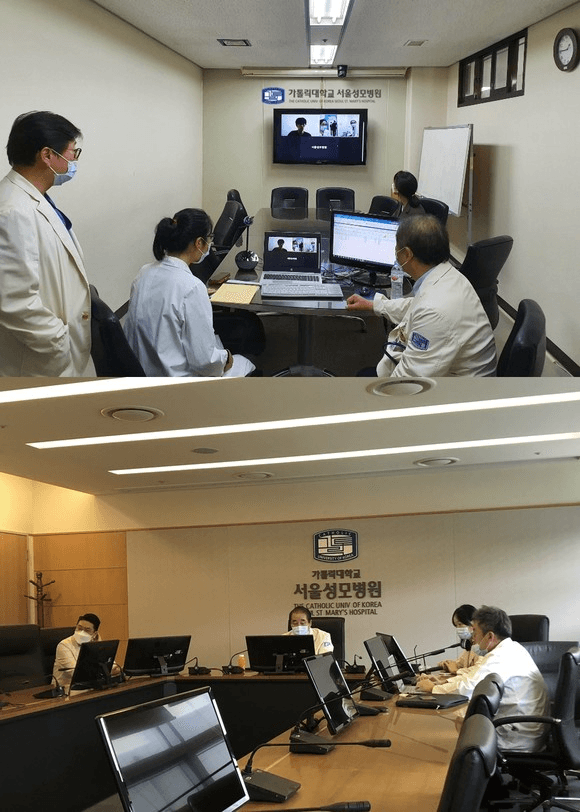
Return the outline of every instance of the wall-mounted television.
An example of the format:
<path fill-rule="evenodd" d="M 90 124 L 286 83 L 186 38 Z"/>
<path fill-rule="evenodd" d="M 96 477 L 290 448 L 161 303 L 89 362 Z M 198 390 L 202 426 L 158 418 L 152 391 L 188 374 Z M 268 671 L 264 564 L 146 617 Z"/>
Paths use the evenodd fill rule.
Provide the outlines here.
<path fill-rule="evenodd" d="M 293 109 L 275 109 L 273 123 L 273 163 L 300 164 L 317 164 L 362 165 L 366 164 L 367 133 L 367 109 L 351 109 L 333 108 L 318 110 L 297 108 Z"/>

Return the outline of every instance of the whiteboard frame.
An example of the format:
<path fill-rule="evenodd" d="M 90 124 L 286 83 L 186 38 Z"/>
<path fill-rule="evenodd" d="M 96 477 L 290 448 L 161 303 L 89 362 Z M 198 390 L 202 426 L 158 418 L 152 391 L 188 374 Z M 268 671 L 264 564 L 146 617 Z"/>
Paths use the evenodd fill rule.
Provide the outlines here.
<path fill-rule="evenodd" d="M 473 180 L 473 124 L 466 124 L 447 127 L 424 127 L 419 176 L 419 190 L 424 197 L 432 197 L 448 204 L 450 213 L 456 216 L 460 216 L 465 184 L 465 176 L 467 170 L 468 190 L 467 231 L 467 242 L 471 244 L 472 224 Z M 443 133 L 465 129 L 468 136 L 464 148 L 461 153 L 454 157 L 456 161 L 454 183 L 457 194 L 449 203 L 437 182 L 429 177 L 429 162 L 434 165 L 438 157 L 430 153 L 435 145 L 429 137 L 431 133 Z M 456 140 L 457 133 L 453 132 L 454 139 Z"/>

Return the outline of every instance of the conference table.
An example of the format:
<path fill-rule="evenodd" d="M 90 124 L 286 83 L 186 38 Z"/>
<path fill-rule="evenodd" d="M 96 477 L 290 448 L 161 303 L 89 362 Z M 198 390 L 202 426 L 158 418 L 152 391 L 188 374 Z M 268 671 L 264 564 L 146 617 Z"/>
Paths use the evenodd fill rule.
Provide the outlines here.
<path fill-rule="evenodd" d="M 245 675 L 211 675 L 157 678 L 134 678 L 111 689 L 81 692 L 69 698 L 37 700 L 33 695 L 39 688 L 29 688 L 1 697 L 11 703 L 0 709 L 0 751 L 3 755 L 0 776 L 0 808 L 14 812 L 55 809 L 59 812 L 80 812 L 117 793 L 112 773 L 95 721 L 95 716 L 208 685 L 212 687 L 235 755 L 244 767 L 245 755 L 260 743 L 281 741 L 282 747 L 258 749 L 253 766 L 301 782 L 301 790 L 281 806 L 285 809 L 350 800 L 370 800 L 375 811 L 383 808 L 395 812 L 417 808 L 424 812 L 435 811 L 465 706 L 445 711 L 397 708 L 392 700 L 379 704 L 389 711 L 375 716 L 360 716 L 332 741 L 351 742 L 371 738 L 389 738 L 393 745 L 387 749 L 370 749 L 358 746 L 339 747 L 324 756 L 288 753 L 289 731 L 317 700 L 314 691 L 305 675 Z M 250 812 L 269 807 L 263 803 L 248 803 L 244 808 Z M 323 722 L 316 733 L 329 737 Z"/>
<path fill-rule="evenodd" d="M 242 249 L 238 246 L 233 247 L 212 275 L 212 279 L 219 279 L 228 273 L 230 278 L 250 284 L 259 283 L 262 273 L 265 231 L 293 232 L 306 234 L 317 233 L 321 234 L 322 253 L 321 257 L 323 269 L 333 270 L 329 263 L 330 214 L 328 210 L 313 209 L 263 208 L 258 211 L 249 230 L 249 247 L 260 259 L 254 271 L 243 271 L 238 269 L 234 258 Z M 262 299 L 261 292 L 257 290 L 250 304 L 235 303 L 228 306 L 238 309 L 244 309 L 262 313 L 266 312 L 295 315 L 299 321 L 296 365 L 291 367 L 290 374 L 296 376 L 319 376 L 325 374 L 315 366 L 315 326 L 317 318 L 349 315 L 364 320 L 375 317 L 372 311 L 357 311 L 350 314 L 346 308 L 346 299 L 355 292 L 360 292 L 360 288 L 351 286 L 343 288 L 343 299 Z"/>

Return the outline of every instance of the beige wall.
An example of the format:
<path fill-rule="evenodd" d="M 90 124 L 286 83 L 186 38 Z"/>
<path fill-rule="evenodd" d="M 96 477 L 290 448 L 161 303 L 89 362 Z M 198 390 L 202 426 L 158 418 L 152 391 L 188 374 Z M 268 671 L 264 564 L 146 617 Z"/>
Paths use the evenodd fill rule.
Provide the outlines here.
<path fill-rule="evenodd" d="M 2 104 L 0 110 L 0 132 L 3 145 L 15 116 L 30 110 L 51 110 L 67 117 L 84 132 L 84 146 L 76 179 L 65 187 L 54 191 L 54 200 L 68 214 L 83 248 L 88 275 L 103 297 L 114 309 L 128 298 L 131 283 L 142 263 L 152 260 L 151 248 L 155 224 L 163 217 L 187 206 L 201 206 L 202 160 L 202 81 L 201 70 L 88 0 L 3 0 L 0 33 L 0 75 L 2 79 Z M 9 168 L 4 152 L 0 160 L 0 177 Z"/>
<path fill-rule="evenodd" d="M 453 609 L 463 602 L 497 604 L 511 613 L 546 613 L 551 619 L 551 639 L 577 639 L 580 635 L 580 605 L 576 574 L 580 565 L 580 547 L 578 543 L 579 507 L 440 516 L 354 519 L 343 520 L 339 527 L 359 532 L 360 557 L 344 567 L 360 568 L 360 581 L 381 580 L 382 586 L 381 606 L 367 608 L 368 614 L 346 616 L 348 659 L 364 654 L 363 640 L 380 631 L 394 634 L 410 654 L 416 645 L 418 652 L 456 642 L 450 621 Z M 297 584 L 330 583 L 313 575 L 324 566 L 312 560 L 312 534 L 335 526 L 331 522 L 311 522 L 223 528 L 194 528 L 127 533 L 130 635 L 192 633 L 190 656 L 198 656 L 204 665 L 218 666 L 229 661 L 231 655 L 245 647 L 245 634 L 285 632 L 288 609 L 305 599 L 295 592 Z M 321 601 L 306 601 L 315 611 Z M 341 582 L 353 582 L 352 578 L 342 577 Z"/>
<path fill-rule="evenodd" d="M 278 186 L 301 186 L 309 189 L 310 203 L 314 206 L 316 189 L 325 186 L 344 186 L 355 189 L 355 207 L 366 211 L 374 194 L 388 194 L 394 172 L 401 167 L 403 159 L 405 111 L 405 81 L 398 79 L 314 80 L 310 79 L 294 80 L 242 78 L 239 71 L 204 71 L 204 205 L 214 218 L 221 212 L 227 190 L 233 187 L 239 190 L 245 205 L 250 213 L 270 204 L 271 189 Z M 288 96 L 283 108 L 297 109 L 300 103 L 289 97 L 289 90 L 334 89 L 335 97 L 322 103 L 318 100 L 305 100 L 303 106 L 314 109 L 331 106 L 344 108 L 355 107 L 367 108 L 369 112 L 368 165 L 361 167 L 303 166 L 276 165 L 272 163 L 272 106 L 261 103 L 262 87 L 283 87 Z M 337 93 L 345 88 L 352 90 L 380 89 L 382 97 L 345 102 Z"/>
<path fill-rule="evenodd" d="M 535 298 L 546 312 L 548 336 L 578 363 L 580 359 L 580 332 L 576 304 L 580 299 L 580 276 L 578 272 L 580 241 L 575 207 L 570 201 L 570 192 L 580 185 L 580 162 L 577 133 L 579 121 L 580 68 L 566 75 L 555 67 L 552 55 L 554 36 L 563 27 L 580 28 L 580 4 L 576 3 L 564 11 L 529 29 L 525 85 L 525 95 L 514 99 L 457 109 L 457 67 L 449 71 L 447 125 L 474 123 L 476 194 L 474 217 L 474 240 L 506 233 L 514 237 L 514 248 L 500 276 L 500 295 L 516 308 L 522 298 Z M 465 245 L 464 220 L 461 231 L 453 230 L 454 240 Z"/>

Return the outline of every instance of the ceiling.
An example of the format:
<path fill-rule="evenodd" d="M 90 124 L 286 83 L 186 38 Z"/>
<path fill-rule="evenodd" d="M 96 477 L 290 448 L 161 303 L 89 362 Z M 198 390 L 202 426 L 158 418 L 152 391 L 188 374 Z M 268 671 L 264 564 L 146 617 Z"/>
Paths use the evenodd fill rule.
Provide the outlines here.
<path fill-rule="evenodd" d="M 451 467 L 502 466 L 532 461 L 580 458 L 580 382 L 566 378 L 520 379 L 440 379 L 428 390 L 416 395 L 393 394 L 378 396 L 367 390 L 377 379 L 337 379 L 249 380 L 139 379 L 88 381 L 96 392 L 62 397 L 68 386 L 51 380 L 5 379 L 0 382 L 0 472 L 93 494 L 208 488 L 237 485 L 267 488 L 273 483 L 408 473 L 418 476 L 433 474 L 433 469 L 418 469 L 415 463 L 420 458 L 456 457 L 458 461 Z M 39 450 L 26 444 L 31 442 L 111 435 L 124 438 L 138 433 L 210 427 L 204 436 Z M 250 430 L 216 434 L 215 427 L 267 421 L 323 416 L 319 426 Z M 117 476 L 109 470 L 165 465 L 200 465 L 233 462 L 233 467 Z M 131 406 L 159 410 L 163 414 L 149 423 L 126 423 L 101 414 L 105 410 Z M 495 447 L 453 449 L 451 443 L 533 435 L 536 439 Z M 296 459 L 277 465 L 272 458 L 362 451 L 362 456 L 317 461 Z M 356 413 L 375 415 L 381 410 L 382 418 L 343 425 L 330 425 L 331 416 Z M 569 394 L 570 402 L 526 405 L 523 398 L 537 395 L 546 398 L 558 393 Z M 394 411 L 422 407 L 440 407 L 441 414 L 392 416 Z M 56 392 L 57 397 L 5 404 L 4 399 L 31 394 Z M 473 404 L 479 401 L 495 408 L 470 407 L 471 411 L 448 413 L 459 404 Z M 537 436 L 572 433 L 579 436 L 541 441 Z M 515 398 L 512 408 L 499 408 L 498 399 Z M 103 391 L 104 387 L 120 384 L 126 388 L 120 392 Z M 415 450 L 411 448 L 438 443 L 440 448 Z M 199 453 L 199 449 L 214 449 L 215 453 Z M 261 462 L 243 465 L 243 461 L 255 459 Z M 402 453 L 384 453 L 402 448 Z"/>
<path fill-rule="evenodd" d="M 354 0 L 354 6 L 334 64 L 346 64 L 350 67 L 379 67 L 448 66 L 573 4 L 567 0 L 415 0 Z M 204 69 L 237 69 L 244 67 L 306 68 L 309 64 L 304 0 L 93 0 L 98 4 Z M 251 47 L 223 47 L 217 38 L 245 38 L 251 42 Z M 427 40 L 422 47 L 406 47 L 405 42 Z"/>

